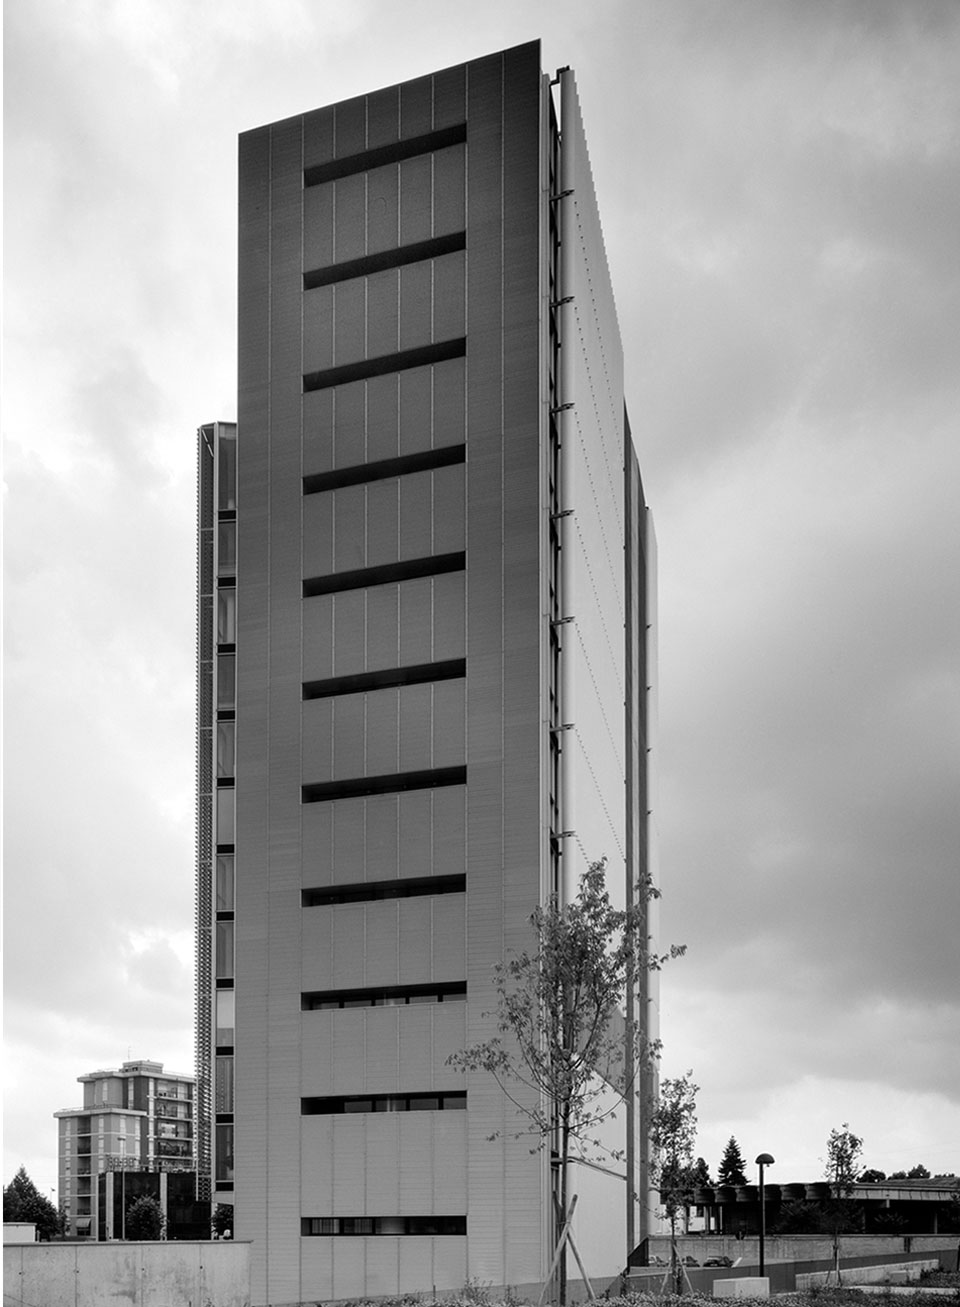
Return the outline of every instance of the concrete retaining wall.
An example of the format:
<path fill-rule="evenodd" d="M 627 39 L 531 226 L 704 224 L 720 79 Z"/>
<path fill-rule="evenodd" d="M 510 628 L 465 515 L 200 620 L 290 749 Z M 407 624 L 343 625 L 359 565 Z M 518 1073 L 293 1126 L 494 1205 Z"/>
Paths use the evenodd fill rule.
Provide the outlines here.
<path fill-rule="evenodd" d="M 36 1304 L 55 1304 L 59 1307 L 187 1307 L 250 1307 L 250 1244 L 246 1242 L 175 1242 L 49 1243 L 4 1246 L 4 1307 L 32 1307 Z"/>
<path fill-rule="evenodd" d="M 960 1240 L 959 1235 L 942 1234 L 938 1235 L 841 1235 L 841 1257 L 846 1258 L 903 1253 L 934 1252 L 952 1244 L 955 1248 Z M 726 1256 L 744 1263 L 755 1264 L 759 1261 L 758 1239 L 755 1235 L 736 1240 L 734 1236 L 711 1235 L 678 1236 L 677 1243 L 681 1258 L 692 1255 L 701 1266 L 709 1258 Z M 765 1240 L 765 1261 L 800 1261 L 833 1257 L 832 1240 L 821 1235 L 768 1236 Z M 670 1240 L 668 1236 L 652 1236 L 649 1241 L 650 1257 L 658 1256 L 667 1263 L 670 1258 Z"/>
<path fill-rule="evenodd" d="M 924 1272 L 939 1269 L 939 1259 L 925 1259 L 913 1261 L 861 1267 L 841 1268 L 840 1276 L 842 1284 L 853 1285 L 891 1283 L 911 1283 L 919 1280 Z M 834 1272 L 828 1270 L 796 1274 L 796 1290 L 801 1291 L 824 1286 L 831 1277 L 835 1280 Z"/>
<path fill-rule="evenodd" d="M 854 1267 L 861 1273 L 864 1268 L 877 1267 L 881 1272 L 892 1267 L 900 1268 L 915 1263 L 952 1269 L 956 1263 L 956 1245 L 941 1236 L 930 1241 L 940 1246 L 923 1252 L 917 1251 L 906 1254 L 902 1251 L 903 1238 L 890 1241 L 901 1245 L 901 1251 L 844 1256 L 841 1260 L 842 1279 L 850 1284 Z M 799 1287 L 804 1276 L 819 1273 L 825 1278 L 833 1265 L 833 1257 L 827 1241 L 828 1255 L 823 1257 L 772 1261 L 765 1256 L 765 1275 L 769 1277 L 771 1294 L 793 1292 Z M 759 1275 L 759 1265 L 752 1261 L 745 1261 L 735 1267 L 686 1267 L 686 1280 L 693 1292 L 711 1295 L 715 1281 L 737 1277 L 754 1277 Z M 658 1293 L 669 1269 L 666 1265 L 646 1268 L 632 1267 L 628 1285 L 633 1291 Z"/>

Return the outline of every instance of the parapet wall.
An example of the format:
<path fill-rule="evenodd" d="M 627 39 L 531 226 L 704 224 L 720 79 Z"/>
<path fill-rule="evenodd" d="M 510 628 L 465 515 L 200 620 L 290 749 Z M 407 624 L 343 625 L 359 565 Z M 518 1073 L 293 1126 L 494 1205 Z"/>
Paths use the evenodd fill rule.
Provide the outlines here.
<path fill-rule="evenodd" d="M 4 1307 L 32 1307 L 36 1304 L 61 1304 L 65 1307 L 191 1307 L 210 1302 L 220 1307 L 250 1307 L 250 1245 L 247 1241 L 147 1242 L 7 1244 L 4 1248 Z"/>

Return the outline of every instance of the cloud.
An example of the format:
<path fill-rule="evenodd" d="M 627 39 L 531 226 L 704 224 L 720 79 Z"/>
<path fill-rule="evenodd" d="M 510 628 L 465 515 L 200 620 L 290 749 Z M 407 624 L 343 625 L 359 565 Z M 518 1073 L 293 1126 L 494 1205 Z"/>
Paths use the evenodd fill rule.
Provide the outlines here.
<path fill-rule="evenodd" d="M 134 1052 L 185 1070 L 192 1063 L 189 958 L 193 851 L 194 431 L 199 422 L 235 416 L 235 137 L 240 130 L 543 34 L 544 67 L 575 66 L 625 342 L 628 404 L 660 543 L 662 937 L 691 948 L 662 978 L 667 1066 L 694 1067 L 711 1164 L 731 1132 L 812 1177 L 829 1128 L 845 1119 L 866 1136 L 874 1165 L 959 1169 L 956 1095 L 960 981 L 955 950 L 960 620 L 956 340 L 960 331 L 960 92 L 950 54 L 960 36 L 960 11 L 936 1 L 851 0 L 842 6 L 746 0 L 582 4 L 318 3 L 13 2 L 7 10 L 8 268 L 6 295 L 7 910 L 11 1167 L 53 1154 L 53 1110 L 76 1100 L 74 1076 Z"/>

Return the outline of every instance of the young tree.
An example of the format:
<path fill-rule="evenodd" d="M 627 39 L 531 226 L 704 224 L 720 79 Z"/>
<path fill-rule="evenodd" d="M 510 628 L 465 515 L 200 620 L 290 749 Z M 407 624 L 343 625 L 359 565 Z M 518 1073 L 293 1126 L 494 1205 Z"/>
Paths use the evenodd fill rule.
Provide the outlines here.
<path fill-rule="evenodd" d="M 557 1238 L 563 1240 L 570 1205 L 569 1174 L 570 1157 L 620 1159 L 623 1154 L 608 1148 L 598 1134 L 626 1095 L 634 1090 L 640 1072 L 658 1052 L 645 1038 L 638 1022 L 625 1022 L 626 995 L 641 970 L 654 968 L 685 951 L 678 946 L 661 956 L 650 954 L 647 943 L 646 902 L 659 894 L 648 882 L 640 886 L 636 904 L 622 912 L 611 905 L 605 886 L 605 861 L 593 863 L 582 876 L 575 901 L 564 905 L 555 897 L 532 914 L 533 941 L 531 949 L 495 965 L 496 1013 L 497 1035 L 451 1056 L 447 1061 L 465 1071 L 491 1073 L 526 1123 L 515 1135 L 531 1135 L 538 1150 L 549 1146 L 555 1161 L 555 1197 L 558 1210 Z M 566 1240 L 559 1249 L 559 1294 L 561 1305 L 566 1301 Z"/>
<path fill-rule="evenodd" d="M 21 1166 L 11 1182 L 3 1191 L 3 1212 L 5 1221 L 35 1223 L 39 1240 L 48 1240 L 61 1236 L 63 1232 L 63 1223 L 61 1215 L 53 1203 L 41 1194 L 27 1174 L 25 1167 Z"/>
<path fill-rule="evenodd" d="M 162 1239 L 166 1220 L 160 1204 L 155 1198 L 149 1195 L 142 1195 L 130 1204 L 126 1212 L 124 1227 L 126 1240 L 155 1241 Z"/>
<path fill-rule="evenodd" d="M 713 1183 L 708 1166 L 704 1158 L 698 1156 L 693 1167 L 692 1180 L 695 1187 L 711 1187 Z"/>
<path fill-rule="evenodd" d="M 652 1113 L 650 1135 L 654 1161 L 654 1184 L 670 1224 L 671 1238 L 671 1273 L 676 1293 L 682 1293 L 682 1271 L 676 1241 L 678 1215 L 688 1211 L 693 1199 L 693 1191 L 696 1186 L 693 1152 L 697 1129 L 696 1106 L 697 1085 L 692 1082 L 692 1072 L 688 1071 L 684 1076 L 662 1081 L 657 1103 Z"/>
<path fill-rule="evenodd" d="M 862 1154 L 863 1140 L 850 1130 L 848 1123 L 844 1122 L 840 1130 L 832 1129 L 827 1142 L 827 1158 L 824 1175 L 831 1187 L 831 1198 L 821 1207 L 824 1230 L 831 1235 L 837 1284 L 841 1284 L 840 1265 L 840 1237 L 843 1232 L 857 1228 L 861 1215 L 857 1205 L 850 1200 L 857 1178 Z"/>
<path fill-rule="evenodd" d="M 737 1186 L 746 1184 L 745 1163 L 738 1144 L 734 1136 L 731 1136 L 725 1148 L 718 1170 L 718 1185 L 726 1185 Z"/>
<path fill-rule="evenodd" d="M 819 1205 L 800 1199 L 788 1200 L 782 1202 L 771 1226 L 771 1232 L 779 1235 L 823 1233 L 822 1213 Z"/>
<path fill-rule="evenodd" d="M 211 1219 L 211 1227 L 216 1236 L 220 1238 L 227 1236 L 232 1236 L 234 1225 L 234 1209 L 232 1204 L 217 1203 L 214 1208 Z"/>
<path fill-rule="evenodd" d="M 847 1197 L 851 1193 L 856 1182 L 859 1164 L 862 1153 L 863 1139 L 851 1133 L 848 1123 L 844 1122 L 840 1130 L 832 1129 L 827 1142 L 827 1160 L 825 1170 L 825 1177 L 831 1185 L 835 1197 Z"/>

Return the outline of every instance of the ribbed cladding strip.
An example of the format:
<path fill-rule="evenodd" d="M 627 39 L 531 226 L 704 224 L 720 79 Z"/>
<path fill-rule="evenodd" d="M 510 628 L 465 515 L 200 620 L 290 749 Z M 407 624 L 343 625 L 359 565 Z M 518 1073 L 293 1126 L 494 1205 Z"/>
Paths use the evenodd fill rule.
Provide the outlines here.
<path fill-rule="evenodd" d="M 303 273 L 303 287 L 305 291 L 434 258 L 466 249 L 466 234 L 461 231 L 375 253 L 316 269 L 308 270 Z"/>
<path fill-rule="evenodd" d="M 375 148 L 305 168 L 303 175 L 304 187 L 315 186 L 344 177 L 466 142 L 466 123 L 460 123 L 449 127 Z"/>
<path fill-rule="evenodd" d="M 302 583 L 303 599 L 330 593 L 465 570 L 466 554 L 461 551 L 334 573 L 323 576 L 304 579 Z"/>
<path fill-rule="evenodd" d="M 466 340 L 464 336 L 454 339 L 359 361 L 303 375 L 303 392 L 307 393 L 357 381 L 462 357 L 466 355 Z"/>
<path fill-rule="evenodd" d="M 420 664 L 342 676 L 319 681 L 304 682 L 302 689 L 303 700 L 310 700 L 362 692 L 369 690 L 427 683 L 464 677 L 466 673 L 466 659 L 460 658 L 431 663 Z"/>
<path fill-rule="evenodd" d="M 466 766 L 451 767 L 356 778 L 331 782 L 306 784 L 301 787 L 302 803 L 319 802 L 420 789 L 435 788 L 466 784 Z"/>
<path fill-rule="evenodd" d="M 454 465 L 465 462 L 466 449 L 463 444 L 447 446 L 374 462 L 354 465 L 321 473 L 306 474 L 303 478 L 303 494 L 314 494 L 346 487 Z"/>

